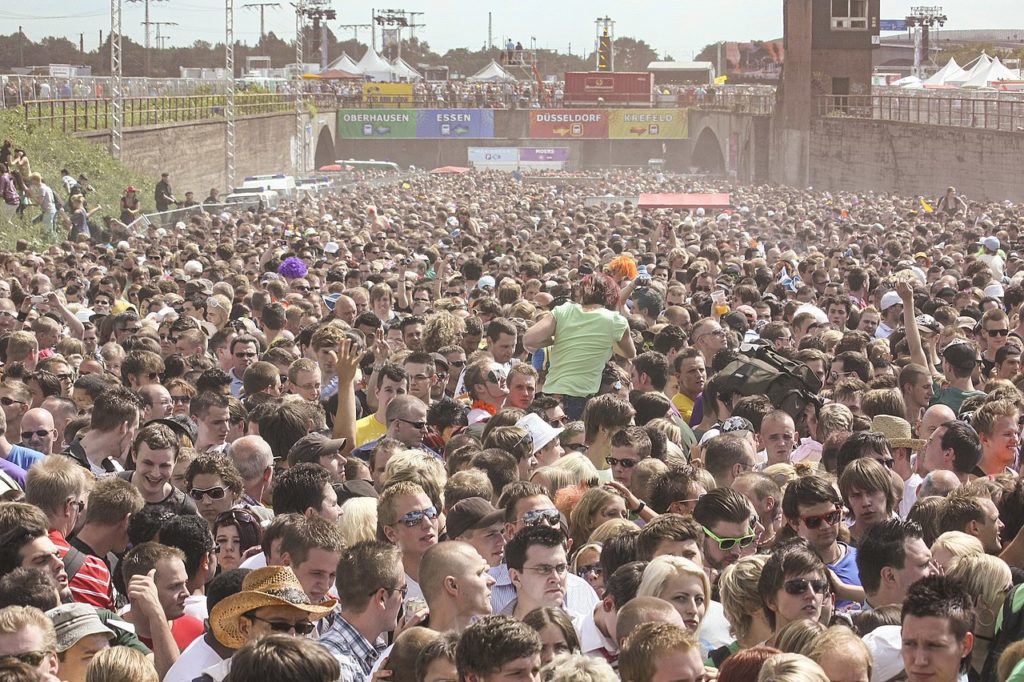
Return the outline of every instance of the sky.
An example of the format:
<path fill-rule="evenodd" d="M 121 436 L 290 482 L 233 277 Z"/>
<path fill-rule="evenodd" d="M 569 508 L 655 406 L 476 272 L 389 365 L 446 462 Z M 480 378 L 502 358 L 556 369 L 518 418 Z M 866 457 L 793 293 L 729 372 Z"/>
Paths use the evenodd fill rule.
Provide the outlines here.
<path fill-rule="evenodd" d="M 493 43 L 500 46 L 508 36 L 528 47 L 533 37 L 538 47 L 582 54 L 592 51 L 596 33 L 595 18 L 609 16 L 615 21 L 615 34 L 645 40 L 663 56 L 689 60 L 705 45 L 722 40 L 772 39 L 782 36 L 782 0 L 632 0 L 613 2 L 606 0 L 528 0 L 493 2 L 474 0 L 417 0 L 403 3 L 392 0 L 334 0 L 330 4 L 338 13 L 338 19 L 330 25 L 340 40 L 352 38 L 353 30 L 337 28 L 341 24 L 369 24 L 372 8 L 388 7 L 425 13 L 415 19 L 426 26 L 417 30 L 417 37 L 427 41 L 436 53 L 459 47 L 478 49 L 487 42 L 488 10 L 493 13 Z M 99 42 L 99 31 L 110 32 L 109 0 L 35 0 L 31 3 L 4 3 L 0 11 L 0 34 L 12 34 L 20 26 L 33 41 L 46 36 L 64 36 L 76 43 L 83 31 L 86 50 L 94 50 Z M 150 0 L 150 21 L 175 22 L 179 25 L 160 27 L 170 45 L 187 46 L 196 40 L 223 41 L 224 0 Z M 951 29 L 1024 27 L 1024 4 L 1019 0 L 946 0 L 943 5 Z M 259 38 L 259 10 L 242 8 L 247 3 L 267 0 L 235 0 L 235 37 L 239 41 L 253 45 Z M 266 29 L 289 41 L 295 33 L 295 16 L 289 0 L 280 0 L 279 8 L 266 8 Z M 143 43 L 144 0 L 124 1 L 123 33 Z M 882 0 L 882 19 L 900 19 L 921 0 Z M 358 38 L 368 44 L 368 29 L 359 29 Z"/>

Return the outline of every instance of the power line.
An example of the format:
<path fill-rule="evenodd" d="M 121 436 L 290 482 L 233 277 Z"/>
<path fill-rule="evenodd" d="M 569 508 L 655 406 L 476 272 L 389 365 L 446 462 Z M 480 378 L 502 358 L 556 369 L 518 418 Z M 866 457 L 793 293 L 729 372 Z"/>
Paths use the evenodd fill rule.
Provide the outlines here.
<path fill-rule="evenodd" d="M 258 9 L 260 14 L 260 32 L 261 40 L 265 33 L 265 12 L 266 8 L 280 8 L 280 3 L 272 2 L 260 2 L 258 3 L 248 3 L 243 5 L 244 8 L 249 9 Z"/>

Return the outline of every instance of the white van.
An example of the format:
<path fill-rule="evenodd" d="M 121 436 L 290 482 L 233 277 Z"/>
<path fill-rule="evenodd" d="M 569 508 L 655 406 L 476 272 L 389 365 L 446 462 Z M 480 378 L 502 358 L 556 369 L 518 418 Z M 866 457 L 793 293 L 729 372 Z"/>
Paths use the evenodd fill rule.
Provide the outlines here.
<path fill-rule="evenodd" d="M 277 207 L 280 199 L 278 193 L 263 186 L 249 187 L 243 187 L 235 188 L 235 191 L 224 198 L 224 203 L 233 206 L 237 206 L 243 209 L 253 209 L 257 208 L 262 200 L 264 209 L 270 210 Z"/>
<path fill-rule="evenodd" d="M 296 194 L 296 186 L 295 177 L 280 173 L 278 174 L 246 176 L 243 181 L 241 188 L 246 188 L 262 187 L 276 192 L 280 197 L 287 198 L 294 198 Z"/>

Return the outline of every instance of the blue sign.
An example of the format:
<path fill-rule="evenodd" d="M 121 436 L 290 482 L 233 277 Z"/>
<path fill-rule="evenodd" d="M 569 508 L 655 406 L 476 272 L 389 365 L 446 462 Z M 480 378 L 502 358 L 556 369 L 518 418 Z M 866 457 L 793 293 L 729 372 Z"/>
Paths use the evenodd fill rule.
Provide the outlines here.
<path fill-rule="evenodd" d="M 428 109 L 417 111 L 417 129 L 416 138 L 421 139 L 469 139 L 494 138 L 494 110 L 482 109 L 454 109 L 438 110 Z"/>
<path fill-rule="evenodd" d="M 899 20 L 880 20 L 880 31 L 887 31 L 891 32 L 898 31 L 906 31 L 908 27 L 906 19 L 901 19 Z"/>

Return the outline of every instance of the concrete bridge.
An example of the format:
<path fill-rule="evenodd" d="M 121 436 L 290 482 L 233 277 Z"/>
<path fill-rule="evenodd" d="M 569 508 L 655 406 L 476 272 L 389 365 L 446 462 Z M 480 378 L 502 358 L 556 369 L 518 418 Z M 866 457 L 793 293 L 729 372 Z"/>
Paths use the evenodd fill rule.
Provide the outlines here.
<path fill-rule="evenodd" d="M 861 97 L 819 98 L 809 132 L 801 138 L 797 154 L 808 171 L 801 183 L 820 189 L 874 191 L 934 197 L 953 184 L 970 199 L 1024 201 L 1024 101 L 921 95 L 874 95 Z M 653 140 L 593 139 L 531 140 L 528 110 L 495 110 L 492 139 L 339 139 L 335 111 L 325 107 L 306 116 L 304 140 L 309 171 L 339 158 L 372 158 L 421 167 L 466 165 L 468 146 L 568 146 L 573 168 L 646 165 L 650 159 L 663 159 L 668 170 L 686 171 L 698 168 L 746 183 L 778 182 L 779 157 L 788 159 L 795 150 L 772 145 L 774 119 L 770 101 L 732 101 L 711 102 L 688 110 L 689 139 Z M 216 118 L 125 127 L 122 157 L 128 166 L 154 175 L 157 170 L 171 173 L 176 187 L 205 193 L 210 187 L 227 188 L 224 120 Z M 297 173 L 294 113 L 282 112 L 238 117 L 236 125 L 236 172 L 238 179 L 248 174 L 275 172 Z M 95 130 L 75 133 L 106 145 L 109 131 Z"/>

